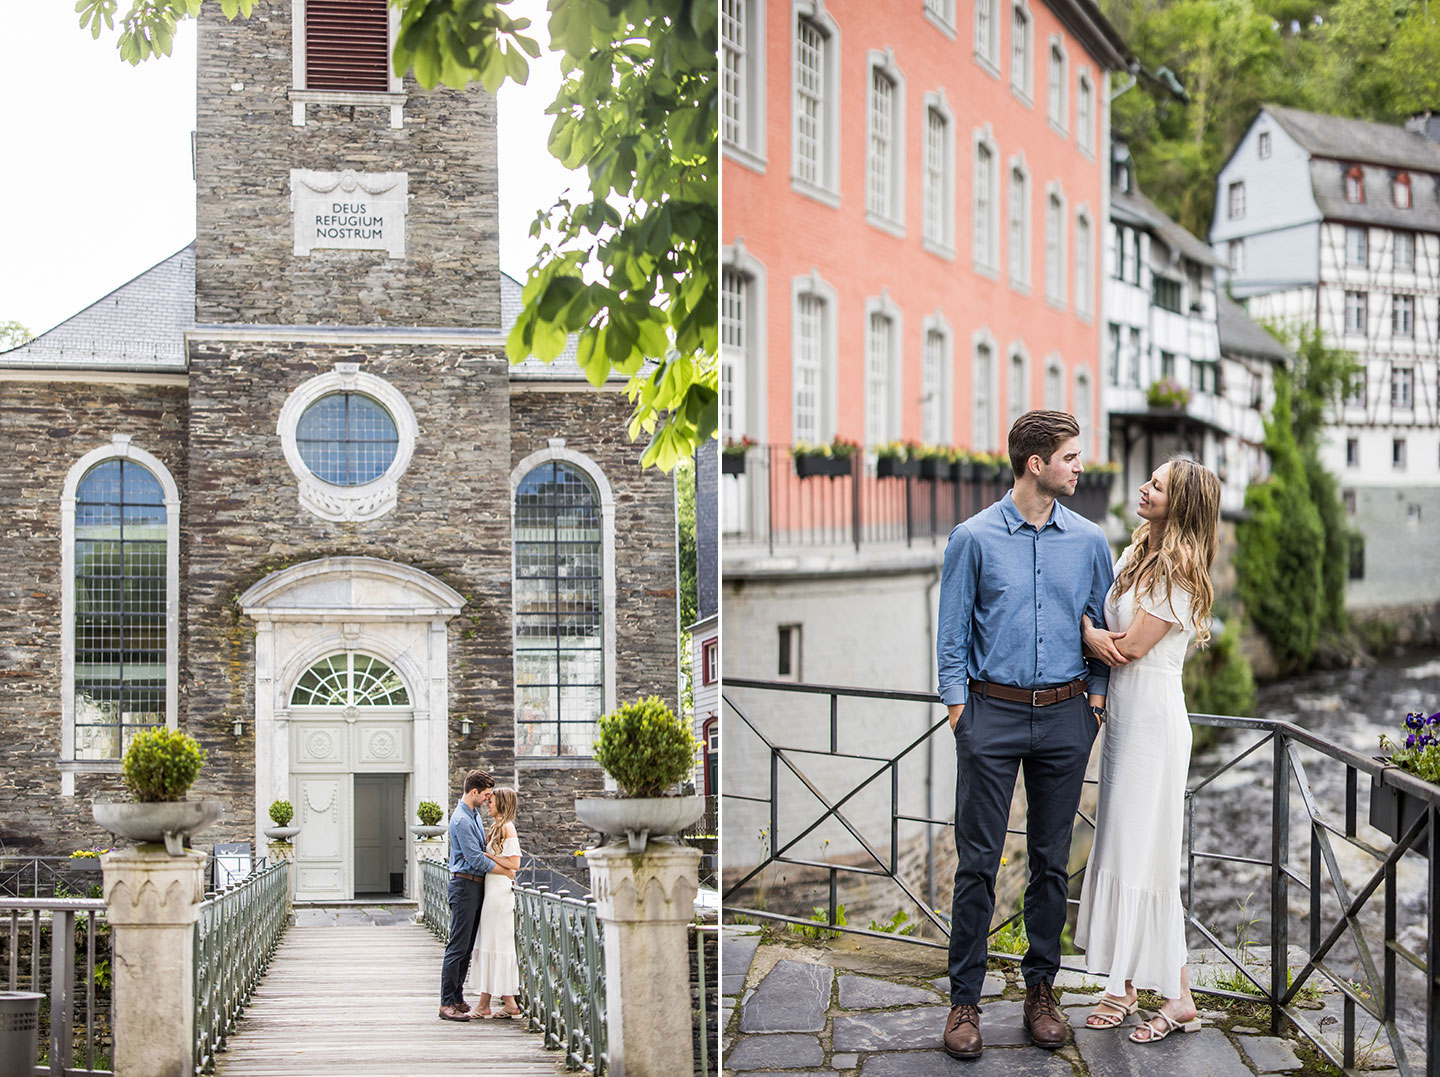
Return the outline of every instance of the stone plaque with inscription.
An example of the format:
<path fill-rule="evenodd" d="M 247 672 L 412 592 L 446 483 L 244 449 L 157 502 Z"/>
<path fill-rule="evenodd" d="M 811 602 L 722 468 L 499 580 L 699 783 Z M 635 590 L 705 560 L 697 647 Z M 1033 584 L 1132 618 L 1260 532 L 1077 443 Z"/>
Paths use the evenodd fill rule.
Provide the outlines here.
<path fill-rule="evenodd" d="M 331 172 L 291 169 L 291 205 L 294 221 L 294 254 L 307 255 L 316 249 L 384 250 L 393 258 L 405 257 L 405 220 L 407 205 L 407 172 L 363 173 L 348 170 Z"/>

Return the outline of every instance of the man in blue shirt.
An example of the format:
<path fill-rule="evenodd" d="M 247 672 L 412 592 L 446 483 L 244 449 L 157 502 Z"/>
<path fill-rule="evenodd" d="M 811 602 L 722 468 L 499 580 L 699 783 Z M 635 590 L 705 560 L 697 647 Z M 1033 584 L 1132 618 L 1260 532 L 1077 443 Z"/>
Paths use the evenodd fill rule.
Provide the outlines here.
<path fill-rule="evenodd" d="M 471 1015 L 463 997 L 463 986 L 479 922 L 484 895 L 484 876 L 491 871 L 498 871 L 513 878 L 515 873 L 497 864 L 485 854 L 486 837 L 478 809 L 493 796 L 494 781 L 486 771 L 477 769 L 466 775 L 462 795 L 452 815 L 449 826 L 449 867 L 448 900 L 452 916 L 450 937 L 442 965 L 440 1018 L 451 1020 L 469 1020 Z"/>
<path fill-rule="evenodd" d="M 944 1032 L 945 1051 L 956 1058 L 978 1058 L 982 1049 L 978 1008 L 999 866 L 1017 772 L 1023 764 L 1027 802 L 1028 883 L 1023 902 L 1029 947 L 1021 966 L 1027 988 L 1023 1020 L 1033 1043 L 1052 1050 L 1066 1043 L 1067 1026 L 1052 993 L 1067 909 L 1070 839 L 1090 750 L 1103 718 L 1109 667 L 1082 656 L 1081 617 L 1103 626 L 1103 601 L 1114 577 L 1109 548 L 1101 528 L 1060 505 L 1055 499 L 1072 495 L 1081 472 L 1079 428 L 1073 416 L 1057 411 L 1030 411 L 1016 421 L 1007 439 L 1015 487 L 999 501 L 952 530 L 942 572 L 937 641 L 939 692 L 955 736 L 957 755 L 955 834 L 958 860 L 952 907 L 949 971 L 952 1008 Z"/>

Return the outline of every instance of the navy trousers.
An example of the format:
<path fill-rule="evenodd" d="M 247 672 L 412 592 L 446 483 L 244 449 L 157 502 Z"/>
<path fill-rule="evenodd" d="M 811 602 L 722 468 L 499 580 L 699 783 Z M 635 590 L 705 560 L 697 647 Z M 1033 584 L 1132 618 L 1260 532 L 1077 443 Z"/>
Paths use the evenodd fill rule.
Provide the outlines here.
<path fill-rule="evenodd" d="M 1060 939 L 1067 915 L 1068 867 L 1072 830 L 1090 750 L 1098 730 L 1084 694 L 1043 708 L 979 696 L 972 692 L 955 730 L 957 758 L 955 834 L 958 859 L 953 896 L 949 959 L 951 1005 L 978 1004 L 986 967 L 987 938 L 995 903 L 995 882 L 1003 847 L 1017 771 L 1023 767 L 1027 803 L 1028 880 L 1023 909 L 1029 948 L 1020 966 L 1027 986 L 1053 981 L 1060 964 Z"/>
<path fill-rule="evenodd" d="M 483 883 L 451 875 L 447 893 L 451 916 L 450 936 L 442 964 L 441 1005 L 464 1005 L 463 987 L 480 919 L 485 887 Z"/>

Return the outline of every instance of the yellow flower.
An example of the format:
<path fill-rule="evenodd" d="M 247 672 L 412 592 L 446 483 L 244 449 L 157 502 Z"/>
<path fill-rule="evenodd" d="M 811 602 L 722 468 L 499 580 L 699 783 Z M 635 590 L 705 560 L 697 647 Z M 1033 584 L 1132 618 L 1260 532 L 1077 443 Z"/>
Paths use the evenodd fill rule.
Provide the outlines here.
<path fill-rule="evenodd" d="M 1000 862 L 1002 867 L 1008 865 L 1008 858 L 1003 856 L 1002 857 Z"/>

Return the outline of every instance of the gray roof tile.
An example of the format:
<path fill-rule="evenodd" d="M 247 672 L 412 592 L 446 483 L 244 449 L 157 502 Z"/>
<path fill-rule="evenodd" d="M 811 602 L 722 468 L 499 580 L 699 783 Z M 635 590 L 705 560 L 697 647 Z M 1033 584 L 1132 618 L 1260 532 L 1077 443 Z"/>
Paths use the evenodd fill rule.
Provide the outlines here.
<path fill-rule="evenodd" d="M 1143 194 L 1136 190 L 1125 192 L 1117 190 L 1112 193 L 1111 216 L 1138 227 L 1147 227 L 1173 249 L 1177 249 L 1190 259 L 1206 266 L 1219 266 L 1224 264 L 1209 245 L 1200 240 L 1170 218 Z"/>
<path fill-rule="evenodd" d="M 1440 173 L 1440 145 L 1401 126 L 1310 112 L 1267 104 L 1264 109 L 1311 155 L 1355 162 L 1367 162 L 1394 167 L 1416 169 Z"/>
<path fill-rule="evenodd" d="M 1217 296 L 1218 302 L 1218 327 L 1222 354 L 1238 354 L 1283 363 L 1289 362 L 1291 358 L 1289 351 L 1262 327 L 1249 318 L 1244 308 L 1220 292 Z"/>

